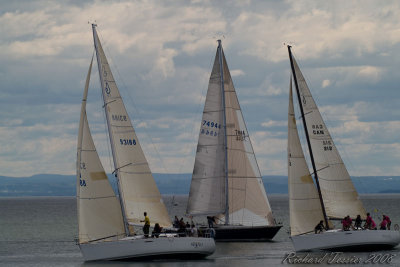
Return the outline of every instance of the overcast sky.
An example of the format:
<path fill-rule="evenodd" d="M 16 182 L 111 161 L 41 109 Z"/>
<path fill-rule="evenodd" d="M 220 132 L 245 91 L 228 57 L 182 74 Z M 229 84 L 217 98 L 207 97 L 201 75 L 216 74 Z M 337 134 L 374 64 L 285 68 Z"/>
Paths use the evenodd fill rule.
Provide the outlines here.
<path fill-rule="evenodd" d="M 285 42 L 293 44 L 293 51 L 336 144 L 351 175 L 400 175 L 400 49 L 400 1 L 204 1 L 17 1 L 1 1 L 0 16 L 0 162 L 1 176 L 25 176 L 42 173 L 75 174 L 77 134 L 82 93 L 87 71 L 93 51 L 93 42 L 90 22 L 97 22 L 99 35 L 137 133 L 153 172 L 192 173 L 194 157 L 206 91 L 217 44 L 216 39 L 221 38 L 227 60 L 260 168 L 263 175 L 287 175 L 287 113 L 290 67 Z M 88 116 L 96 144 L 107 172 L 111 171 L 96 63 L 93 71 L 88 103 Z"/>

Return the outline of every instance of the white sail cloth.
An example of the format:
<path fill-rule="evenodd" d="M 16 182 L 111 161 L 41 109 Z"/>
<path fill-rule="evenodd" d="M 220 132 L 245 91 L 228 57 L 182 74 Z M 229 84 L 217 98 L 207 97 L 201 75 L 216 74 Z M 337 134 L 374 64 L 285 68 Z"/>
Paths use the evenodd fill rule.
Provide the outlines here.
<path fill-rule="evenodd" d="M 288 154 L 288 178 L 290 221 L 290 226 L 291 236 L 312 232 L 319 221 L 324 219 L 321 205 L 317 191 L 307 165 L 301 145 L 296 124 L 293 102 L 292 83 L 290 83 L 289 105 L 288 116 L 288 146 L 287 150 Z"/>
<path fill-rule="evenodd" d="M 171 221 L 164 204 L 151 172 L 149 166 L 132 125 L 114 79 L 109 65 L 97 35 L 95 27 L 93 27 L 94 42 L 95 46 L 105 109 L 114 160 L 115 171 L 118 177 L 119 187 L 126 219 L 129 224 L 140 224 L 140 220 L 143 220 L 143 213 L 147 212 L 152 224 L 158 223 L 163 227 L 171 226 Z"/>
<path fill-rule="evenodd" d="M 222 104 L 220 66 L 217 52 L 210 78 L 202 119 L 196 154 L 188 202 L 187 213 L 193 215 L 216 215 L 225 212 L 225 159 L 224 138 L 223 115 L 223 109 Z"/>
<path fill-rule="evenodd" d="M 101 239 L 114 239 L 120 237 L 125 236 L 123 221 L 120 204 L 109 182 L 95 148 L 88 124 L 86 113 L 86 102 L 89 82 L 93 59 L 92 59 L 87 76 L 85 88 L 82 103 L 78 136 L 77 155 L 77 198 L 79 243 L 84 243 Z"/>
<path fill-rule="evenodd" d="M 300 93 L 300 98 L 303 107 L 309 136 L 318 176 L 319 182 L 327 216 L 330 218 L 342 218 L 348 215 L 354 218 L 358 215 L 365 219 L 366 213 L 344 164 L 316 105 L 298 65 L 293 56 L 292 56 L 295 74 L 297 80 Z"/>
<path fill-rule="evenodd" d="M 218 47 L 210 79 L 202 120 L 188 204 L 187 213 L 194 215 L 204 214 L 209 215 L 219 214 L 220 222 L 224 222 L 226 208 L 229 207 L 229 224 L 253 226 L 258 225 L 274 225 L 272 214 L 250 139 L 242 114 L 228 66 L 222 48 Z M 224 111 L 226 119 L 226 155 L 225 152 L 225 137 L 223 121 Z M 225 189 L 226 173 L 225 164 L 227 160 L 228 190 Z M 223 104 L 222 90 L 224 92 L 225 102 Z M 226 194 L 228 194 L 228 203 L 226 203 Z M 222 61 L 222 74 L 220 63 Z M 221 74 L 223 78 L 223 84 L 221 80 Z"/>

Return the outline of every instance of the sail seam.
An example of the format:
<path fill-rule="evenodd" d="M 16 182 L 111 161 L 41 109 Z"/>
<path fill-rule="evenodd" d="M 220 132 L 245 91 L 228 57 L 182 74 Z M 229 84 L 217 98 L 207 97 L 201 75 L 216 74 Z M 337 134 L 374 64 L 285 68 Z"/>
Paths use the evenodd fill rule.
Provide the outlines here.
<path fill-rule="evenodd" d="M 148 165 L 148 163 L 146 162 L 140 162 L 138 163 L 130 163 L 124 166 L 123 167 L 127 166 L 128 165 Z M 122 168 L 121 166 L 120 168 Z"/>
<path fill-rule="evenodd" d="M 192 177 L 197 180 L 204 179 L 219 179 L 225 176 L 214 176 L 200 177 L 194 177 L 196 176 Z"/>
<path fill-rule="evenodd" d="M 206 114 L 209 113 L 214 113 L 212 112 L 218 113 L 222 111 L 222 109 L 218 109 L 220 110 L 211 110 L 203 111 L 203 115 L 205 112 Z"/>
<path fill-rule="evenodd" d="M 120 128 L 129 128 L 133 126 L 129 125 L 123 125 L 109 124 L 113 127 Z M 130 130 L 129 131 L 121 132 L 118 133 L 132 132 L 136 132 L 134 130 Z"/>

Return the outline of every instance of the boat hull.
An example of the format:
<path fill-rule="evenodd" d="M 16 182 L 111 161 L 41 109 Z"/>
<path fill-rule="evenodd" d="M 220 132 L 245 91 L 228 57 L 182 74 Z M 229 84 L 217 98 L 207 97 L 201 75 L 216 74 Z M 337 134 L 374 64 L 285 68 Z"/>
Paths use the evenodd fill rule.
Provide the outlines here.
<path fill-rule="evenodd" d="M 396 231 L 380 230 L 363 230 L 358 231 L 329 231 L 319 234 L 311 234 L 296 236 L 292 236 L 291 239 L 296 252 L 318 250 L 341 251 L 372 251 L 390 249 L 396 246 L 400 243 L 400 232 Z"/>
<path fill-rule="evenodd" d="M 215 240 L 223 242 L 246 241 L 267 241 L 272 239 L 283 225 L 269 226 L 246 226 L 218 225 L 214 227 L 215 231 Z"/>
<path fill-rule="evenodd" d="M 116 241 L 111 241 L 92 243 L 79 244 L 79 246 L 85 261 L 108 260 L 120 260 L 150 258 L 150 259 L 163 258 L 180 258 L 191 257 L 202 258 L 212 254 L 215 250 L 215 241 L 211 238 L 187 237 L 165 237 L 155 238 L 133 237 L 130 237 Z"/>

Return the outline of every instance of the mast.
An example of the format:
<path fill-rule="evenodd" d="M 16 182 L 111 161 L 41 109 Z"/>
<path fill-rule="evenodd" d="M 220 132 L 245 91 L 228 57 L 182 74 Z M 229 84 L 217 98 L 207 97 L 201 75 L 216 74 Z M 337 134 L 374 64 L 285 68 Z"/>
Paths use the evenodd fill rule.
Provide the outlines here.
<path fill-rule="evenodd" d="M 225 225 L 229 225 L 229 205 L 228 174 L 228 154 L 227 139 L 226 124 L 225 93 L 224 86 L 223 65 L 223 60 L 222 49 L 221 40 L 218 40 L 218 50 L 220 67 L 221 87 L 222 102 L 223 112 L 223 117 L 224 139 L 225 161 Z"/>
<path fill-rule="evenodd" d="M 104 105 L 103 107 L 105 112 L 108 130 L 108 135 L 110 140 L 111 148 L 112 153 L 115 172 L 115 175 L 117 182 L 118 198 L 121 206 L 122 214 L 124 225 L 126 235 L 129 235 L 129 230 L 125 212 L 124 203 L 122 200 L 121 195 L 120 184 L 118 176 L 118 168 L 116 165 L 117 163 L 114 150 L 115 150 L 115 146 L 112 138 L 110 132 L 111 134 L 111 124 L 110 124 L 107 112 L 107 104 L 109 104 L 105 102 L 105 88 L 101 61 L 100 56 L 98 51 L 98 47 L 97 43 L 99 42 L 97 34 L 96 29 L 97 24 L 92 24 L 93 36 L 94 40 L 94 44 L 96 52 L 96 55 L 98 66 L 100 82 L 102 90 L 102 94 Z"/>
<path fill-rule="evenodd" d="M 316 182 L 317 190 L 319 197 L 325 222 L 327 230 L 328 229 L 329 229 L 328 219 L 326 213 L 325 206 L 323 200 L 319 183 L 318 174 L 317 172 L 313 154 L 306 123 L 304 112 L 301 100 L 300 93 L 299 89 L 293 61 L 291 50 L 291 45 L 287 45 L 288 49 L 290 62 L 294 81 L 297 94 L 297 98 L 299 102 L 299 105 L 301 113 L 302 120 L 305 132 L 308 148 L 310 153 L 310 157 L 314 174 L 314 177 Z"/>

